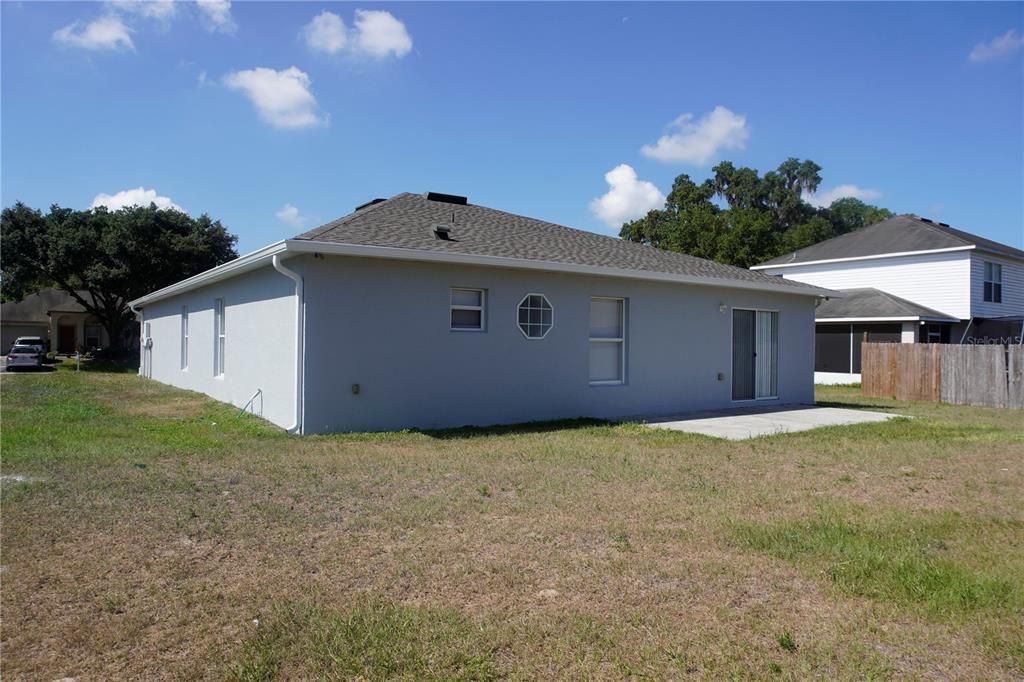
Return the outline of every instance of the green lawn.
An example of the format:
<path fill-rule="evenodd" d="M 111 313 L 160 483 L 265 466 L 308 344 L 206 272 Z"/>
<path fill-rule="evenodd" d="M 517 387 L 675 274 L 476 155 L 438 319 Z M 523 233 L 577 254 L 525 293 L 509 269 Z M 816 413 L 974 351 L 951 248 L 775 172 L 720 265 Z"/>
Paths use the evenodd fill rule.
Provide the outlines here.
<path fill-rule="evenodd" d="M 490 679 L 734 677 L 743 678 L 1020 678 L 1024 666 L 1024 413 L 1013 411 L 862 399 L 855 388 L 821 388 L 819 401 L 900 412 L 913 418 L 732 442 L 629 425 L 578 422 L 499 429 L 294 438 L 220 403 L 125 374 L 61 370 L 50 374 L 2 376 L 2 464 L 2 674 L 5 679 Z"/>

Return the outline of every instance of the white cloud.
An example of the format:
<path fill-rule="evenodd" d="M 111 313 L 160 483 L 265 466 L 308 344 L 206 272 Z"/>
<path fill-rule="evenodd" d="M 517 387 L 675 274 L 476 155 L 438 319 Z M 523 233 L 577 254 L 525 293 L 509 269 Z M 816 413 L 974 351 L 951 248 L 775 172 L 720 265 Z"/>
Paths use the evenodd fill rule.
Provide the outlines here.
<path fill-rule="evenodd" d="M 201 69 L 197 75 L 197 82 L 199 87 L 201 88 L 206 86 L 208 82 L 208 77 L 206 69 Z"/>
<path fill-rule="evenodd" d="M 122 49 L 135 50 L 130 34 L 131 30 L 122 21 L 120 17 L 113 15 L 104 15 L 83 26 L 80 22 L 76 22 L 55 31 L 52 36 L 53 40 L 61 45 L 91 50 L 117 50 Z"/>
<path fill-rule="evenodd" d="M 383 58 L 391 54 L 401 58 L 412 50 L 412 41 L 404 24 L 387 11 L 356 9 L 354 44 L 357 50 L 376 58 Z"/>
<path fill-rule="evenodd" d="M 90 209 L 105 205 L 110 211 L 115 211 L 121 208 L 131 206 L 139 206 L 148 207 L 152 202 L 160 209 L 171 209 L 186 212 L 184 208 L 176 204 L 168 197 L 158 195 L 155 189 L 146 189 L 141 186 L 137 188 L 124 190 L 112 195 L 101 193 L 94 198 L 90 206 Z"/>
<path fill-rule="evenodd" d="M 288 203 L 286 203 L 275 215 L 279 220 L 294 229 L 300 229 L 305 226 L 308 217 L 301 215 L 298 208 Z"/>
<path fill-rule="evenodd" d="M 348 29 L 340 16 L 326 10 L 317 15 L 303 28 L 302 35 L 307 45 L 311 50 L 334 54 L 346 50 L 354 54 L 380 59 L 390 56 L 403 57 L 412 50 L 412 40 L 404 24 L 387 11 L 356 9 L 353 29 Z"/>
<path fill-rule="evenodd" d="M 176 15 L 177 7 L 174 0 L 108 0 L 108 6 L 127 15 L 131 15 L 166 23 Z"/>
<path fill-rule="evenodd" d="M 303 33 L 307 46 L 312 50 L 325 52 L 329 54 L 334 54 L 342 50 L 348 43 L 347 29 L 342 19 L 336 14 L 325 10 L 311 20 L 303 29 Z"/>
<path fill-rule="evenodd" d="M 205 27 L 210 32 L 234 33 L 237 27 L 231 14 L 231 0 L 197 0 L 196 6 L 199 11 Z"/>
<path fill-rule="evenodd" d="M 1020 34 L 1014 29 L 1010 29 L 1005 33 L 987 42 L 978 43 L 969 54 L 968 59 L 974 63 L 981 63 L 1006 57 L 1024 46 L 1024 34 Z"/>
<path fill-rule="evenodd" d="M 326 125 L 327 117 L 320 115 L 316 100 L 310 89 L 311 80 L 307 74 L 293 66 L 280 71 L 264 67 L 228 73 L 223 78 L 223 83 L 230 89 L 241 91 L 251 100 L 262 119 L 276 128 L 299 128 Z"/>
<path fill-rule="evenodd" d="M 662 207 L 667 197 L 651 182 L 638 180 L 635 170 L 627 164 L 621 164 L 604 175 L 610 190 L 600 197 L 593 199 L 590 203 L 590 209 L 592 213 L 610 227 L 619 228 L 623 223 L 644 216 L 648 211 Z"/>
<path fill-rule="evenodd" d="M 861 188 L 855 185 L 849 184 L 843 184 L 827 190 L 811 194 L 806 192 L 803 196 L 803 200 L 815 207 L 820 208 L 827 208 L 834 202 L 840 199 L 847 198 L 855 198 L 865 201 L 869 201 L 877 199 L 881 197 L 882 193 L 876 189 Z"/>
<path fill-rule="evenodd" d="M 682 114 L 668 126 L 676 131 L 660 137 L 654 145 L 643 145 L 641 152 L 647 157 L 666 162 L 679 162 L 697 165 L 704 165 L 721 149 L 743 149 L 750 133 L 745 116 L 736 114 L 722 106 L 716 106 L 714 110 L 695 122 L 693 113 Z"/>

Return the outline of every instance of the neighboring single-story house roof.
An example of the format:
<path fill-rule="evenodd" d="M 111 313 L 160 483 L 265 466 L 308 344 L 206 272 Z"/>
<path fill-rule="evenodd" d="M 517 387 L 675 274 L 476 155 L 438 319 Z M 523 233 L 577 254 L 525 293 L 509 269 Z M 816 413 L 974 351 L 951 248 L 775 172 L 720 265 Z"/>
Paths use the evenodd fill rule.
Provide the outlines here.
<path fill-rule="evenodd" d="M 377 199 L 361 206 L 350 214 L 288 240 L 281 241 L 130 303 L 135 307 L 255 268 L 284 252 L 328 254 L 453 263 L 623 277 L 818 296 L 837 296 L 834 291 L 658 248 L 567 227 L 468 203 L 465 197 L 432 193 L 419 194 L 403 193 L 387 199 Z"/>
<path fill-rule="evenodd" d="M 770 260 L 753 267 L 754 271 L 763 268 L 862 258 L 886 255 L 949 251 L 974 249 L 1011 258 L 1024 260 L 1024 251 L 1019 249 L 953 228 L 946 224 L 911 215 L 900 215 L 882 221 Z"/>
<path fill-rule="evenodd" d="M 815 311 L 816 322 L 916 321 L 920 320 L 950 322 L 959 322 L 958 318 L 948 315 L 874 288 L 842 289 L 843 298 L 831 298 L 821 303 Z"/>

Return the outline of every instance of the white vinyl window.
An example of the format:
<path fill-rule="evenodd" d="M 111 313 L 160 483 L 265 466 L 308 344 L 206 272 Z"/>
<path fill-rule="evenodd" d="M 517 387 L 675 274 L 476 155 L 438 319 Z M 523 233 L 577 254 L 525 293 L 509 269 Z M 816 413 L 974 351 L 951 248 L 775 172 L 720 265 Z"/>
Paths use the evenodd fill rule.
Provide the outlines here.
<path fill-rule="evenodd" d="M 485 331 L 485 307 L 486 295 L 484 290 L 480 289 L 458 288 L 452 288 L 450 294 L 450 329 L 454 331 Z"/>
<path fill-rule="evenodd" d="M 1001 303 L 1002 273 L 1002 268 L 1001 264 L 989 262 L 984 262 L 984 282 L 983 301 L 988 302 Z"/>
<path fill-rule="evenodd" d="M 189 312 L 187 306 L 181 306 L 181 318 L 180 323 L 181 327 L 180 338 L 180 368 L 185 371 L 188 367 L 188 352 L 189 330 Z"/>
<path fill-rule="evenodd" d="M 527 339 L 543 339 L 553 326 L 553 309 L 547 298 L 542 294 L 528 294 L 520 302 L 518 306 L 518 327 Z"/>
<path fill-rule="evenodd" d="M 611 385 L 625 383 L 625 300 L 621 298 L 596 297 L 591 299 L 590 308 L 589 359 L 590 385 Z"/>
<path fill-rule="evenodd" d="M 214 301 L 214 339 L 215 343 L 214 356 L 214 376 L 221 377 L 224 375 L 225 367 L 225 344 L 226 336 L 224 299 L 219 298 Z"/>

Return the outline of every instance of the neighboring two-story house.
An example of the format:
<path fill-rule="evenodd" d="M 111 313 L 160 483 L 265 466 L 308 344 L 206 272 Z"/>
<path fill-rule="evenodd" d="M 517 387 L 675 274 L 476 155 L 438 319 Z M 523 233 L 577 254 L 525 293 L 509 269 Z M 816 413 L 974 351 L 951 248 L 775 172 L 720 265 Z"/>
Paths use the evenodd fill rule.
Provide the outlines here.
<path fill-rule="evenodd" d="M 946 224 L 910 215 L 894 217 L 754 266 L 754 270 L 844 292 L 847 296 L 823 301 L 816 310 L 816 381 L 820 383 L 851 383 L 860 382 L 860 345 L 866 333 L 870 341 L 917 343 L 1021 343 L 1024 332 L 1024 251 L 950 227 Z"/>

